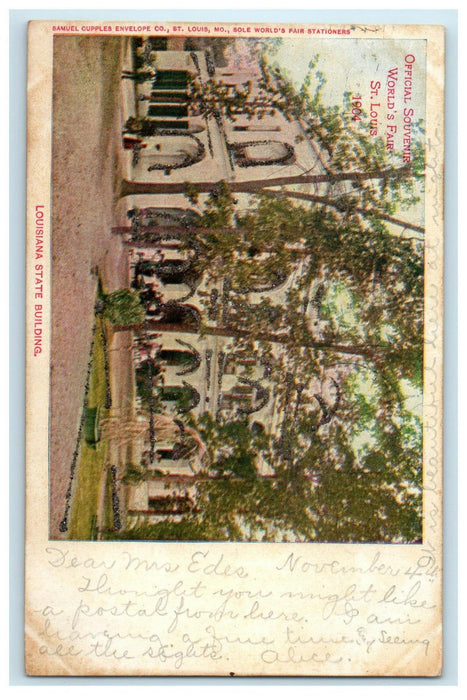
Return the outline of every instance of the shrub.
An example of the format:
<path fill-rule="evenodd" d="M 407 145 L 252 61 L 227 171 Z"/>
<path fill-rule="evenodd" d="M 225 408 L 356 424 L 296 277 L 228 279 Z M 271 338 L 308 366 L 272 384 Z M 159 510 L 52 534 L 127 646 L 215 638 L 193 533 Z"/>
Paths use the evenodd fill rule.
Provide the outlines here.
<path fill-rule="evenodd" d="M 138 292 L 128 289 L 120 289 L 105 296 L 103 313 L 106 319 L 114 325 L 119 325 L 123 326 L 130 325 L 139 325 L 143 323 L 145 319 L 145 309 L 142 303 Z"/>

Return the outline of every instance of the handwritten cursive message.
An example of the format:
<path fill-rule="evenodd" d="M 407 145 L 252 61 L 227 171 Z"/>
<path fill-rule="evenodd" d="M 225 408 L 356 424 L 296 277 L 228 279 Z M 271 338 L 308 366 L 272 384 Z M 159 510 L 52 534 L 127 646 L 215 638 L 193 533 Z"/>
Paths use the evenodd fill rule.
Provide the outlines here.
<path fill-rule="evenodd" d="M 129 673 L 135 668 L 146 668 L 146 673 L 237 673 L 247 657 L 250 670 L 274 675 L 286 672 L 330 675 L 338 671 L 353 674 L 368 671 L 376 660 L 387 659 L 388 667 L 404 656 L 415 668 L 438 657 L 438 640 L 427 622 L 437 613 L 431 590 L 441 573 L 434 552 L 421 548 L 413 565 L 400 564 L 395 550 L 390 555 L 376 551 L 359 564 L 347 555 L 334 558 L 315 556 L 309 548 L 276 549 L 278 554 L 259 564 L 246 556 L 244 565 L 215 546 L 196 545 L 186 556 L 166 559 L 162 545 L 156 558 L 135 556 L 131 551 L 120 551 L 115 557 L 95 558 L 75 554 L 73 547 L 56 543 L 47 547 L 44 552 L 51 581 L 67 580 L 66 589 L 52 591 L 34 611 L 40 657 L 57 657 L 75 669 L 93 669 L 95 663 L 107 660 L 112 673 Z"/>

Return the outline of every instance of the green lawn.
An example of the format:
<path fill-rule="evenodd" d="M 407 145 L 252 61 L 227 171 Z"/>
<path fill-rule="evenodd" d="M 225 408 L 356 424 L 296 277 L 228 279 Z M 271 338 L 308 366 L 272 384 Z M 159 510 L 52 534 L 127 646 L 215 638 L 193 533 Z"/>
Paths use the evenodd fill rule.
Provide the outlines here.
<path fill-rule="evenodd" d="M 76 483 L 70 515 L 68 533 L 69 539 L 82 540 L 92 539 L 95 534 L 96 519 L 99 506 L 99 497 L 104 470 L 106 451 L 106 441 L 98 441 L 94 444 L 88 444 L 85 437 L 89 437 L 89 430 L 83 429 L 76 475 Z M 108 411 L 105 407 L 106 399 L 106 388 L 104 350 L 101 332 L 101 322 L 97 319 L 94 341 L 88 398 L 88 414 L 92 416 L 92 409 L 98 409 L 99 417 L 105 417 Z M 109 491 L 106 487 L 106 497 Z"/>

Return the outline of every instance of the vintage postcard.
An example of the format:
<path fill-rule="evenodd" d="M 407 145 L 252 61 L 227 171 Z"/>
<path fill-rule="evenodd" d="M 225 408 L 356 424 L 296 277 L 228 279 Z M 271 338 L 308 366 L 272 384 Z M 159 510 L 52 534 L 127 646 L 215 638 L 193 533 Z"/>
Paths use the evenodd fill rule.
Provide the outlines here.
<path fill-rule="evenodd" d="M 77 22 L 30 22 L 28 56 L 27 355 L 26 671 L 32 675 L 436 676 L 442 672 L 442 344 L 444 29 L 436 26 L 403 26 Z"/>

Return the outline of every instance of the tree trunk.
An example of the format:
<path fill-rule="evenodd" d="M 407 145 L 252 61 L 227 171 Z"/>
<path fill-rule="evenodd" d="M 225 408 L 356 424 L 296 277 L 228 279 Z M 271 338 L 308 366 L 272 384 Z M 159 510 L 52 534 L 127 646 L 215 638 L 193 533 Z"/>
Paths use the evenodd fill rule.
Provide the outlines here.
<path fill-rule="evenodd" d="M 176 483 L 187 484 L 216 481 L 235 482 L 246 482 L 251 481 L 241 477 L 231 476 L 227 476 L 211 475 L 204 473 L 203 475 L 197 474 L 190 475 L 174 474 L 166 474 L 162 476 L 154 476 L 148 475 L 148 480 L 159 480 L 172 483 Z M 275 474 L 258 474 L 256 479 L 267 482 L 268 481 L 282 480 L 282 477 L 280 477 Z M 313 480 L 314 476 L 313 474 L 303 474 L 304 479 L 311 481 Z M 142 511 L 134 511 L 137 512 L 144 512 Z"/>
<path fill-rule="evenodd" d="M 287 344 L 291 336 L 287 333 L 271 333 L 259 332 L 252 329 L 233 327 L 228 326 L 224 327 L 205 326 L 202 332 L 208 335 L 249 338 L 262 341 L 281 344 Z M 300 347 L 307 347 L 319 349 L 325 349 L 344 354 L 363 356 L 372 359 L 377 355 L 377 348 L 374 346 L 358 345 L 346 345 L 322 342 L 311 339 L 300 343 Z"/>
<path fill-rule="evenodd" d="M 138 234 L 153 234 L 162 236 L 168 234 L 186 234 L 188 227 L 176 226 L 153 226 L 141 225 L 137 227 Z M 131 225 L 124 226 L 114 226 L 111 230 L 112 234 L 130 234 L 135 233 L 136 228 Z"/>
<path fill-rule="evenodd" d="M 136 235 L 136 237 L 128 240 L 123 239 L 123 244 L 128 247 L 137 248 L 150 248 L 173 249 L 181 248 L 182 238 L 164 238 L 165 235 L 171 232 L 175 234 L 188 234 L 192 239 L 188 238 L 183 244 L 185 248 L 190 249 L 190 240 L 201 245 L 200 236 L 208 235 L 214 237 L 233 236 L 235 241 L 239 240 L 243 237 L 247 239 L 249 233 L 248 229 L 233 226 L 227 227 L 202 227 L 202 226 L 186 229 L 182 227 L 173 227 L 163 226 L 155 227 L 143 226 L 139 228 L 137 234 L 131 226 L 116 226 L 112 228 L 112 233 L 116 235 Z M 308 256 L 313 253 L 309 250 L 302 247 L 298 247 L 294 244 L 285 244 L 285 249 L 294 255 Z M 148 234 L 155 237 L 146 241 L 143 237 L 139 238 L 139 234 Z M 264 253 L 271 252 L 267 249 L 260 252 Z"/>
<path fill-rule="evenodd" d="M 214 235 L 222 235 L 235 231 L 236 234 L 245 233 L 246 229 L 227 227 L 206 227 L 189 225 L 185 226 L 169 226 L 165 225 L 153 226 L 140 225 L 137 230 L 138 234 L 147 234 L 165 236 L 173 236 L 173 238 L 162 240 L 179 240 L 174 236 L 177 235 L 180 239 L 188 234 L 195 234 L 201 232 L 210 233 Z M 118 226 L 112 227 L 111 232 L 114 234 L 135 234 L 135 229 L 130 225 Z"/>
<path fill-rule="evenodd" d="M 180 247 L 180 242 L 172 242 L 170 243 L 159 240 L 153 241 L 155 240 L 137 240 L 123 240 L 122 243 L 125 247 L 132 248 L 141 248 L 158 249 L 162 249 L 171 252 L 177 251 Z"/>
<path fill-rule="evenodd" d="M 373 179 L 386 179 L 390 177 L 401 176 L 410 173 L 410 163 L 398 168 L 389 168 L 385 170 L 380 169 L 368 172 L 330 173 L 322 173 L 314 175 L 302 175 L 255 180 L 227 183 L 231 192 L 259 194 L 267 187 L 276 187 L 296 184 L 325 183 L 333 183 L 343 181 L 356 181 L 361 182 Z M 185 194 L 186 184 L 182 182 L 178 183 L 172 182 L 138 182 L 123 180 L 120 186 L 120 197 L 139 194 Z M 199 193 L 209 193 L 216 189 L 217 183 L 210 181 L 206 182 L 190 183 L 192 189 Z"/>
<path fill-rule="evenodd" d="M 227 326 L 205 326 L 201 331 L 194 327 L 184 326 L 181 324 L 173 324 L 161 323 L 157 321 L 148 321 L 145 327 L 148 329 L 162 332 L 166 331 L 227 337 L 249 338 L 255 340 L 286 345 L 290 338 L 289 334 L 285 333 L 271 333 L 259 332 L 251 329 Z M 370 359 L 377 359 L 381 352 L 386 346 L 348 345 L 322 342 L 311 339 L 300 343 L 300 347 L 308 347 L 317 349 L 329 350 L 340 354 L 351 355 L 356 355 Z M 143 326 L 113 326 L 113 332 L 132 330 L 136 330 Z"/>
<path fill-rule="evenodd" d="M 356 207 L 352 210 L 365 216 L 374 215 L 383 220 L 395 225 L 424 234 L 425 230 L 424 227 L 415 225 L 403 220 L 398 219 L 378 210 L 371 210 L 360 207 Z M 315 202 L 323 205 L 332 207 L 342 212 L 346 211 L 345 207 L 341 204 L 329 198 L 321 196 L 290 190 L 283 190 L 280 195 L 284 196 L 307 201 Z M 266 190 L 262 193 L 267 196 L 276 196 Z"/>

